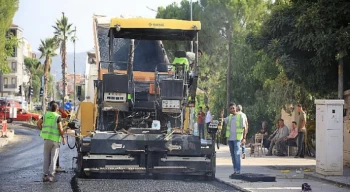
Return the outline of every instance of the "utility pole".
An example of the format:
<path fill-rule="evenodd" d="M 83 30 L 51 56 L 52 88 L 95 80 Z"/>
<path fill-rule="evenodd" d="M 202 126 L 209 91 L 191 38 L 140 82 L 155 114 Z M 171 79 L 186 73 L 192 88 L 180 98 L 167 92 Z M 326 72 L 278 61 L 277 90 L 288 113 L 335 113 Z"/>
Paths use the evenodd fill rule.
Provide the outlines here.
<path fill-rule="evenodd" d="M 228 106 L 229 106 L 231 98 L 230 85 L 232 66 L 232 38 L 231 29 L 229 29 L 228 32 L 228 58 L 227 75 L 227 83 L 226 87 L 227 91 L 227 106 L 226 104 L 227 111 L 227 115 L 231 114 L 230 113 Z"/>
<path fill-rule="evenodd" d="M 190 19 L 192 22 L 193 17 L 192 19 L 192 0 L 190 0 Z M 191 42 L 191 52 L 193 52 L 193 39 Z"/>
<path fill-rule="evenodd" d="M 338 59 L 338 99 L 343 99 L 344 94 L 344 90 L 343 73 L 343 64 L 344 66 L 343 60 L 344 56 L 345 56 L 343 51 L 340 51 L 338 54 L 339 58 Z"/>
<path fill-rule="evenodd" d="M 0 73 L 0 87 L 1 97 L 3 97 L 4 85 L 3 74 L 1 70 Z"/>
<path fill-rule="evenodd" d="M 74 103 L 73 101 L 74 108 L 75 110 L 76 102 L 76 78 L 75 63 L 75 54 L 76 56 L 75 49 L 76 32 L 76 28 L 75 26 L 75 30 L 74 34 L 75 33 L 73 38 L 74 48 L 74 62 L 73 60 L 74 66 Z"/>

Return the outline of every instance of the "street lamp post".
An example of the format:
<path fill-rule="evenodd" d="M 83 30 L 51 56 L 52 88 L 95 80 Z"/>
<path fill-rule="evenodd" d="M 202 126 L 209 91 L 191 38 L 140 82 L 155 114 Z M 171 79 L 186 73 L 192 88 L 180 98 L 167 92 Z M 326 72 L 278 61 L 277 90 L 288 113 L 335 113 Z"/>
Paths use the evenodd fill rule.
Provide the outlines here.
<path fill-rule="evenodd" d="M 74 99 L 73 104 L 74 102 L 74 109 L 76 105 L 76 78 L 75 63 L 75 42 L 76 38 L 75 40 L 76 34 L 76 26 L 75 28 L 75 33 L 73 38 L 74 48 L 74 59 L 73 64 L 74 62 Z"/>
<path fill-rule="evenodd" d="M 55 100 L 55 96 L 56 92 L 55 94 L 56 84 L 56 73 L 53 73 L 53 80 L 52 93 L 53 97 L 52 95 L 53 99 L 53 102 Z"/>
<path fill-rule="evenodd" d="M 190 0 L 190 19 L 192 22 L 193 17 L 192 19 L 192 0 Z M 193 52 L 193 41 L 191 41 L 191 52 Z"/>

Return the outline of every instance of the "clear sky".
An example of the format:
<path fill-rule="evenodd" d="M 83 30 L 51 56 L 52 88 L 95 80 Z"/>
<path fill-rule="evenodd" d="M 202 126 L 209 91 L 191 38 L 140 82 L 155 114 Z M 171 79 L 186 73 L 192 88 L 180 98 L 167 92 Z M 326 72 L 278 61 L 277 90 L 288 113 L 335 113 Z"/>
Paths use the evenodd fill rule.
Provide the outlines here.
<path fill-rule="evenodd" d="M 93 49 L 92 22 L 93 14 L 111 16 L 129 15 L 132 16 L 140 16 L 148 18 L 154 18 L 157 13 L 147 8 L 148 7 L 155 10 L 160 6 L 165 6 L 170 4 L 173 2 L 179 2 L 182 0 L 20 0 L 19 9 L 15 15 L 13 23 L 19 25 L 24 31 L 24 37 L 28 40 L 32 47 L 33 52 L 37 52 L 40 43 L 40 39 L 44 39 L 48 37 L 52 37 L 54 31 L 52 27 L 55 23 L 56 19 L 60 18 L 64 11 L 70 22 L 77 27 L 77 32 L 78 40 L 76 43 L 76 52 L 84 52 Z M 73 44 L 69 43 L 67 52 L 73 52 Z"/>

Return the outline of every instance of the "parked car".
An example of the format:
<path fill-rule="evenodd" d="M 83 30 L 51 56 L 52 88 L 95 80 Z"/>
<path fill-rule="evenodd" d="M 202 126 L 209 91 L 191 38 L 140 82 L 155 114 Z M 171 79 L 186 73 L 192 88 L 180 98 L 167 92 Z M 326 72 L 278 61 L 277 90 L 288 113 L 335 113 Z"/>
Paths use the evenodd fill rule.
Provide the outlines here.
<path fill-rule="evenodd" d="M 31 120 L 34 121 L 38 121 L 41 117 L 41 115 L 36 113 L 32 113 L 25 110 L 21 108 L 17 108 L 17 118 L 10 118 L 9 109 L 1 108 L 0 113 L 0 119 L 4 119 L 4 115 L 6 115 L 5 119 L 6 118 L 8 122 L 9 123 L 10 123 L 14 121 L 27 121 Z M 5 109 L 5 111 L 3 110 Z"/>
<path fill-rule="evenodd" d="M 35 108 L 35 110 L 39 111 L 42 110 L 42 105 L 36 105 Z"/>

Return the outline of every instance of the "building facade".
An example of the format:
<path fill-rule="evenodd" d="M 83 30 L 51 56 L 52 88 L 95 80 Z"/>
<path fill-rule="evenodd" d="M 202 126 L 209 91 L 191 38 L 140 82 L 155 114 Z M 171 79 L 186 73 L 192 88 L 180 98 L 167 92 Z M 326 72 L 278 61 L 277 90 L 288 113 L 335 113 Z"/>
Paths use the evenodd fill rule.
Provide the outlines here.
<path fill-rule="evenodd" d="M 68 96 L 69 95 L 73 95 L 74 93 L 74 74 L 69 73 L 68 72 L 66 76 L 67 82 L 67 88 L 66 88 Z M 81 85 L 85 84 L 85 77 L 83 75 L 77 74 L 75 75 L 76 81 L 76 85 Z M 60 79 L 59 82 L 59 91 L 62 96 L 63 90 L 63 86 L 62 79 Z"/>
<path fill-rule="evenodd" d="M 31 49 L 29 43 L 23 37 L 23 29 L 16 25 L 12 24 L 7 33 L 8 38 L 11 32 L 19 41 L 18 47 L 14 47 L 14 51 L 12 55 L 7 58 L 8 63 L 11 71 L 8 73 L 1 76 L 3 86 L 2 95 L 5 96 L 10 95 L 24 96 L 25 94 L 23 86 L 27 84 L 29 80 L 29 74 L 24 64 L 24 58 L 27 56 L 32 57 Z M 19 86 L 22 86 L 22 91 L 21 95 L 19 93 Z"/>

